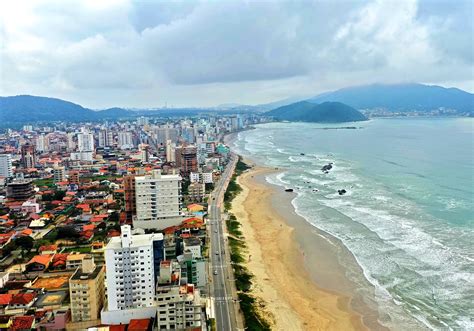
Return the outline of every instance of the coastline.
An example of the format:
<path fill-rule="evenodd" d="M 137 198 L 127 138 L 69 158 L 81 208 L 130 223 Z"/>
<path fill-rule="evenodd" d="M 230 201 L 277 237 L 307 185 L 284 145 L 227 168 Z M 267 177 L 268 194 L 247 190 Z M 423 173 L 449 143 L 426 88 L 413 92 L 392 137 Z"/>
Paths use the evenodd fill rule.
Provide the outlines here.
<path fill-rule="evenodd" d="M 242 189 L 232 203 L 232 211 L 240 223 L 248 247 L 247 254 L 247 266 L 254 276 L 253 293 L 265 302 L 267 311 L 272 315 L 273 328 L 279 330 L 388 330 L 377 322 L 378 314 L 356 297 L 355 286 L 345 276 L 346 270 L 340 261 L 347 263 L 355 263 L 354 257 L 337 240 L 321 232 L 296 213 L 291 201 L 296 195 L 283 192 L 280 188 L 266 182 L 265 176 L 279 171 L 254 165 L 250 160 L 244 162 L 254 167 L 236 179 Z"/>

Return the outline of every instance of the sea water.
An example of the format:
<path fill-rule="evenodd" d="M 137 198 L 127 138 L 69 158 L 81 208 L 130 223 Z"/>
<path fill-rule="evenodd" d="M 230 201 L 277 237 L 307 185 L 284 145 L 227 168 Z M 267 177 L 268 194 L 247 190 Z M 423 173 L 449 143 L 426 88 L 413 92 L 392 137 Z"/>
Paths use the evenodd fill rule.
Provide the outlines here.
<path fill-rule="evenodd" d="M 282 168 L 282 173 L 267 177 L 268 181 L 286 188 L 293 188 L 298 196 L 292 201 L 296 211 L 310 223 L 340 239 L 352 253 L 363 270 L 365 278 L 374 285 L 380 323 L 394 329 L 474 330 L 474 118 L 405 118 L 401 119 L 375 119 L 365 122 L 339 124 L 273 123 L 258 125 L 256 129 L 239 133 L 234 148 L 238 152 L 264 165 Z M 330 163 L 334 166 L 325 174 L 320 168 Z M 343 189 L 348 191 L 341 196 L 337 191 Z"/>

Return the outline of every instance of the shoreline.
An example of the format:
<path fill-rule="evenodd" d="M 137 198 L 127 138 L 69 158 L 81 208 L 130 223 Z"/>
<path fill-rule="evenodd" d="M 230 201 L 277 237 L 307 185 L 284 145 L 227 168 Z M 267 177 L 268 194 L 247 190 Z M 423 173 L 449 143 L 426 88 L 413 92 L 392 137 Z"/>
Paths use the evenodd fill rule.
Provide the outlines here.
<path fill-rule="evenodd" d="M 243 160 L 254 167 L 238 177 L 237 181 L 242 188 L 242 192 L 234 199 L 231 210 L 241 224 L 241 228 L 248 246 L 246 266 L 254 276 L 254 284 L 252 292 L 266 303 L 266 310 L 272 315 L 273 327 L 278 330 L 389 330 L 377 322 L 378 313 L 368 307 L 356 293 L 356 286 L 346 276 L 347 269 L 341 263 L 356 263 L 351 253 L 334 238 L 319 230 L 296 213 L 292 201 L 296 195 L 282 191 L 280 187 L 268 183 L 265 178 L 269 174 L 281 171 L 254 165 L 250 160 Z"/>

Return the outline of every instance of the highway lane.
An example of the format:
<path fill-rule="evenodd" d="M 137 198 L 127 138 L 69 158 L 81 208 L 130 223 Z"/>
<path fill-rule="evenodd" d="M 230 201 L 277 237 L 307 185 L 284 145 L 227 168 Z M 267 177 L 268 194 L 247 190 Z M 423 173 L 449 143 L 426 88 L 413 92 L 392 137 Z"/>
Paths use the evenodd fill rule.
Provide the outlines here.
<path fill-rule="evenodd" d="M 232 272 L 230 266 L 230 258 L 227 246 L 223 224 L 224 220 L 222 219 L 221 210 L 225 191 L 233 173 L 237 159 L 233 154 L 231 159 L 210 197 L 209 209 L 210 217 L 210 236 L 211 240 L 210 251 L 210 256 L 212 279 L 212 297 L 214 301 L 214 308 L 217 330 L 238 330 L 237 324 L 236 305 L 238 305 L 237 298 L 233 293 L 233 285 L 229 279 L 233 279 Z"/>

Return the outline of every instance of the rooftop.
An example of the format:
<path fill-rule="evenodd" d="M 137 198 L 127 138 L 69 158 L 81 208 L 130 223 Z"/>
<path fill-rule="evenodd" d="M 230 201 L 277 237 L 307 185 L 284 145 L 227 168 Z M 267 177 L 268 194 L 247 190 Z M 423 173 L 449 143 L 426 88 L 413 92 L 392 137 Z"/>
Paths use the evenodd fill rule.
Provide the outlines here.
<path fill-rule="evenodd" d="M 99 274 L 103 267 L 99 265 L 95 267 L 95 269 L 90 273 L 84 273 L 82 272 L 82 268 L 78 268 L 71 278 L 71 280 L 89 280 L 96 279 L 98 274 Z"/>
<path fill-rule="evenodd" d="M 183 240 L 186 247 L 187 246 L 200 246 L 201 244 L 201 240 L 199 238 L 195 237 L 190 237 Z"/>
<path fill-rule="evenodd" d="M 151 323 L 151 320 L 149 319 L 131 319 L 127 330 L 130 331 L 147 331 Z"/>
<path fill-rule="evenodd" d="M 38 307 L 43 307 L 55 305 L 61 305 L 66 297 L 68 292 L 64 291 L 55 291 L 53 292 L 47 292 L 39 297 L 39 298 L 35 305 Z"/>
<path fill-rule="evenodd" d="M 36 280 L 32 285 L 31 287 L 33 288 L 40 289 L 44 288 L 45 289 L 58 289 L 62 288 L 67 287 L 70 276 L 70 274 L 65 274 L 67 275 L 60 275 L 49 277 L 41 277 Z"/>
<path fill-rule="evenodd" d="M 147 246 L 151 245 L 151 242 L 157 240 L 163 240 L 163 234 L 161 233 L 152 233 L 154 234 L 132 235 L 132 238 L 130 246 L 131 247 L 136 247 Z M 106 250 L 111 249 L 118 249 L 122 248 L 121 239 L 120 235 L 116 237 L 112 237 L 109 242 L 105 248 Z"/>

